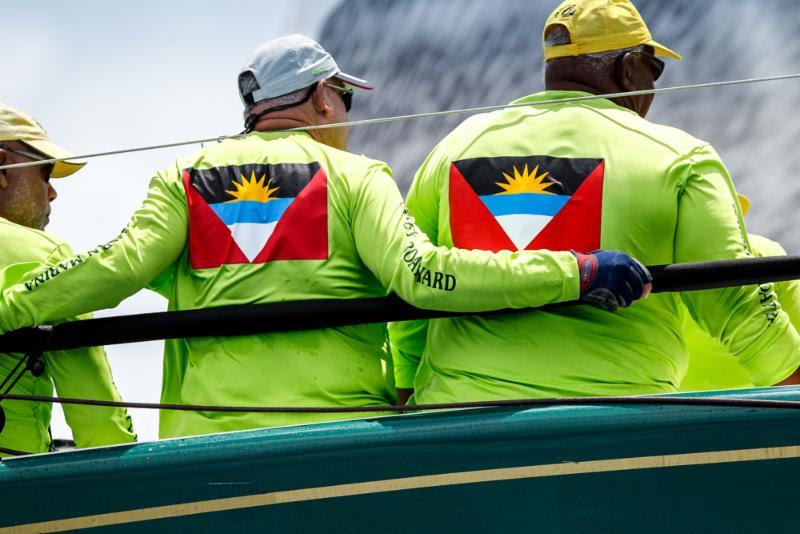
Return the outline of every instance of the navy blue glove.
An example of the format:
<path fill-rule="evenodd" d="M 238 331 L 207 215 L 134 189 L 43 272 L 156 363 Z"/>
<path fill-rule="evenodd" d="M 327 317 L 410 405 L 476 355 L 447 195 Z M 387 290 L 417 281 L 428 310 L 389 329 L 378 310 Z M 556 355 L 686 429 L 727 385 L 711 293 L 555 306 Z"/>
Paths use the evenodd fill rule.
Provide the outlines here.
<path fill-rule="evenodd" d="M 643 296 L 647 284 L 652 283 L 652 278 L 646 267 L 623 252 L 599 250 L 588 254 L 584 254 L 573 251 L 578 261 L 580 277 L 580 301 L 610 311 L 615 311 L 619 306 L 626 307 Z"/>

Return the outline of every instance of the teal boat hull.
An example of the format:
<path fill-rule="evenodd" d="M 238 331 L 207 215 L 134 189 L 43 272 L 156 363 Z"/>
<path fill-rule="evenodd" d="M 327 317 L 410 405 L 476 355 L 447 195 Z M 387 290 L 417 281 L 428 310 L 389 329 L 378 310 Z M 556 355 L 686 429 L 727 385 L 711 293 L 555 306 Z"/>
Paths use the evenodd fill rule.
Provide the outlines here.
<path fill-rule="evenodd" d="M 796 481 L 800 475 L 800 410 L 661 405 L 643 406 L 492 408 L 405 415 L 231 433 L 18 458 L 0 462 L 0 531 L 36 532 L 86 529 L 120 532 L 235 531 L 328 532 L 605 532 L 748 531 L 795 532 L 798 517 Z M 799 388 L 775 388 L 726 393 L 735 398 L 800 400 Z"/>

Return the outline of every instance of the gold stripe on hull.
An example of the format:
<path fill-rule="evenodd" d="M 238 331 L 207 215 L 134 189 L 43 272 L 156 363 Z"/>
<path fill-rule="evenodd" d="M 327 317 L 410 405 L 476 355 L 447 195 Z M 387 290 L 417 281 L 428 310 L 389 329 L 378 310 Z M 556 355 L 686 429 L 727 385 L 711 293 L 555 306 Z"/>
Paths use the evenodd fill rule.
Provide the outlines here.
<path fill-rule="evenodd" d="M 523 479 L 622 471 L 796 458 L 800 457 L 800 446 L 749 449 L 597 460 L 470 471 L 410 477 L 273 492 L 237 497 L 207 500 L 33 523 L 1 528 L 0 533 L 53 532 L 123 524 L 208 513 L 315 500 L 446 486 Z"/>

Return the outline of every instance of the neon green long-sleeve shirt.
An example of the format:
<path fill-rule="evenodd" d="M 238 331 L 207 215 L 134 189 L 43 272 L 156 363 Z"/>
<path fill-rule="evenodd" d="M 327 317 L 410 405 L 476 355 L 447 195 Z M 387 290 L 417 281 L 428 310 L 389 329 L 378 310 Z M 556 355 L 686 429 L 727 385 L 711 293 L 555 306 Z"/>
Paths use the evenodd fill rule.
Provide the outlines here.
<path fill-rule="evenodd" d="M 589 251 L 600 248 L 625 251 L 647 265 L 739 258 L 750 256 L 741 214 L 729 174 L 711 146 L 679 130 L 651 123 L 606 99 L 506 109 L 473 117 L 461 124 L 433 150 L 416 175 L 406 202 L 421 229 L 438 245 L 487 250 L 566 249 Z M 653 295 L 631 307 L 609 315 L 585 306 L 553 311 L 528 311 L 502 317 L 467 317 L 392 324 L 390 331 L 399 387 L 415 387 L 415 400 L 420 403 L 511 398 L 640 394 L 676 391 L 687 366 L 687 353 L 681 337 L 686 312 L 735 356 L 755 384 L 768 385 L 787 377 L 800 365 L 800 339 L 768 286 Z M 549 91 L 522 98 L 514 103 L 529 103 L 587 95 L 581 92 Z"/>
<path fill-rule="evenodd" d="M 687 320 L 684 330 L 684 336 L 689 356 L 688 368 L 680 386 L 680 391 L 693 391 L 717 389 L 729 389 L 753 387 L 753 383 L 745 370 L 734 357 L 730 355 L 719 341 L 711 337 L 694 322 L 690 316 Z M 778 298 L 796 330 L 800 328 L 800 281 L 792 280 L 774 284 Z M 749 234 L 748 237 L 752 252 L 756 257 L 785 256 L 786 252 L 780 244 L 762 236 Z M 781 378 L 779 374 L 771 381 L 776 382 Z"/>
<path fill-rule="evenodd" d="M 120 401 L 120 397 L 113 383 L 109 366 L 103 348 L 86 348 L 43 354 L 44 374 L 36 378 L 27 370 L 9 393 L 43 396 L 53 396 L 54 384 L 59 396 Z M 23 280 L 44 263 L 63 260 L 73 255 L 68 245 L 43 232 L 20 226 L 0 218 L 0 268 L 0 287 L 8 287 Z M 52 407 L 50 403 L 4 400 L 0 404 L 6 415 L 6 425 L 0 434 L 0 447 L 31 453 L 48 452 L 51 441 L 49 430 Z M 126 411 L 122 409 L 65 404 L 63 410 L 78 448 L 135 441 L 131 420 Z M 0 353 L 0 381 L 10 374 L 23 354 Z"/>
<path fill-rule="evenodd" d="M 147 198 L 124 232 L 113 242 L 48 270 L 40 271 L 2 294 L 0 301 L 0 330 L 6 331 L 116 304 L 148 283 L 169 299 L 169 310 L 305 299 L 377 297 L 393 292 L 415 306 L 432 309 L 471 311 L 528 307 L 578 298 L 579 286 L 576 261 L 570 252 L 503 252 L 498 254 L 434 247 L 409 216 L 386 164 L 321 145 L 305 133 L 258 133 L 210 146 L 155 175 Z M 165 346 L 162 401 L 172 403 L 292 406 L 351 406 L 384 405 L 394 401 L 393 373 L 386 326 L 377 324 L 323 330 L 231 338 L 204 338 L 167 341 Z M 230 414 L 164 411 L 159 422 L 162 438 L 331 419 L 344 416 L 313 414 Z"/>

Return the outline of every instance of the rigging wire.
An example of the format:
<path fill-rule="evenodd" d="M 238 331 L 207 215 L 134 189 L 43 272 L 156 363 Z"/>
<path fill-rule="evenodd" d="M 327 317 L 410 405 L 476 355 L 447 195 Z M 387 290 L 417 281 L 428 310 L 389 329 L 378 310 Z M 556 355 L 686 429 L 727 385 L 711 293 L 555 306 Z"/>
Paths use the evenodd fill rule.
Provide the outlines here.
<path fill-rule="evenodd" d="M 513 108 L 587 101 L 599 99 L 610 99 L 631 96 L 653 95 L 698 89 L 712 88 L 777 81 L 781 81 L 800 78 L 800 73 L 695 84 L 676 86 L 661 88 L 583 96 L 558 99 L 458 109 L 359 120 L 342 123 L 299 127 L 277 130 L 285 132 L 319 130 L 335 128 L 382 124 L 417 119 L 481 113 Z M 27 167 L 116 155 L 199 144 L 240 138 L 250 134 L 239 133 L 206 138 L 92 153 L 65 158 L 54 158 L 10 164 L 0 166 L 0 170 Z"/>
<path fill-rule="evenodd" d="M 719 398 L 715 397 L 590 397 L 547 399 L 524 399 L 392 406 L 334 407 L 281 407 L 192 405 L 114 401 L 12 394 L 8 393 L 21 377 L 17 377 L 0 399 L 34 402 L 47 402 L 78 405 L 162 410 L 248 413 L 376 413 L 500 407 L 549 406 L 660 405 L 784 409 L 800 409 L 800 401 Z M 800 78 L 800 73 L 668 87 L 664 88 L 580 96 L 568 98 L 420 113 L 360 120 L 333 124 L 291 128 L 277 131 L 304 131 L 381 124 L 417 119 L 481 113 L 513 108 L 617 98 L 628 96 L 654 95 L 689 90 L 788 80 Z M 55 158 L 4 165 L 0 165 L 0 170 L 29 167 L 67 161 L 125 154 L 235 139 L 249 135 L 241 133 L 200 139 L 99 152 L 64 158 Z M 0 449 L 0 453 L 22 453 L 8 449 Z M 12 375 L 27 357 L 23 357 L 13 371 Z M 2 385 L 11 379 L 8 375 Z"/>
<path fill-rule="evenodd" d="M 800 401 L 712 397 L 650 396 L 571 397 L 559 398 L 538 398 L 407 405 L 383 405 L 331 407 L 228 406 L 133 402 L 12 394 L 1 394 L 0 399 L 33 402 L 50 402 L 64 404 L 120 408 L 235 413 L 368 413 L 423 411 L 480 408 L 517 407 L 548 406 L 596 406 L 615 405 L 686 406 L 800 410 Z"/>

